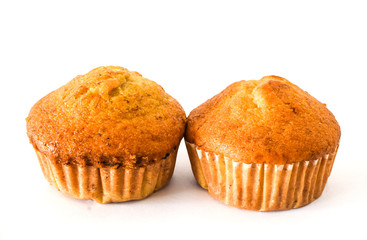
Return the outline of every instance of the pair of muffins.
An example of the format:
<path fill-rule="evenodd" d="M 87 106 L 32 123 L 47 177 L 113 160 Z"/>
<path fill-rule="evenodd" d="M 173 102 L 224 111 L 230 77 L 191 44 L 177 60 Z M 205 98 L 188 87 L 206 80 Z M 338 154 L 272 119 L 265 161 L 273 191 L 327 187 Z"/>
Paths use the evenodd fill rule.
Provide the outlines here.
<path fill-rule="evenodd" d="M 222 92 L 192 111 L 187 120 L 184 111 L 178 102 L 170 96 L 156 83 L 144 78 L 139 74 L 120 67 L 99 67 L 84 75 L 76 77 L 72 81 L 43 98 L 33 106 L 27 119 L 27 134 L 36 151 L 42 170 L 47 180 L 65 194 L 82 199 L 92 199 L 100 203 L 119 202 L 145 198 L 168 183 L 173 173 L 179 143 L 184 135 L 194 175 L 201 186 L 207 189 L 212 196 L 225 203 L 236 207 L 262 211 L 295 208 L 309 203 L 321 195 L 332 167 L 340 137 L 340 129 L 333 115 L 319 102 L 301 89 L 282 78 L 270 76 L 257 81 L 243 81 L 232 84 Z"/>

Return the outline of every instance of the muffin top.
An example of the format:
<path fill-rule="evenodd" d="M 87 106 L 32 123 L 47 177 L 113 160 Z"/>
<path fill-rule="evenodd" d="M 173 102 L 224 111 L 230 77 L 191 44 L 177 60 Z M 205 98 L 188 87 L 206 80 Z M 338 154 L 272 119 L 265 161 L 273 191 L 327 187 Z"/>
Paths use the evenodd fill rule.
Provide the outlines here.
<path fill-rule="evenodd" d="M 178 102 L 164 91 L 162 87 L 154 82 L 142 77 L 138 72 L 131 72 L 121 67 L 110 66 L 97 68 L 84 75 L 78 76 L 65 85 L 49 94 L 37 102 L 32 108 L 27 119 L 27 134 L 35 149 L 46 155 L 51 159 L 66 164 L 75 163 L 83 166 L 87 165 L 101 167 L 111 166 L 131 168 L 152 163 L 168 156 L 173 150 L 177 148 L 184 132 L 186 119 L 184 111 Z"/>
<path fill-rule="evenodd" d="M 233 83 L 220 93 L 207 101 L 192 111 L 189 116 L 185 136 L 186 141 L 194 144 L 202 150 L 224 155 L 234 160 L 249 163 L 260 163 L 283 164 L 316 159 L 326 154 L 333 153 L 338 146 L 341 133 L 340 128 L 333 114 L 319 101 L 295 85 L 283 78 L 275 76 L 265 76 L 261 80 L 241 81 Z"/>

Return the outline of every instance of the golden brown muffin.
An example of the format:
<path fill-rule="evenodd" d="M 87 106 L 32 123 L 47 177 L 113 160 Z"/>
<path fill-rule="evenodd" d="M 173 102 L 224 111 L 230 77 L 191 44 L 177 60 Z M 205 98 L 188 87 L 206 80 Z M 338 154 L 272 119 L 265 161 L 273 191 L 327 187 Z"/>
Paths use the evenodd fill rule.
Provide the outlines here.
<path fill-rule="evenodd" d="M 126 201 L 145 197 L 164 186 L 172 176 L 179 144 L 183 136 L 186 120 L 184 111 L 178 102 L 165 92 L 162 87 L 152 81 L 142 77 L 139 73 L 130 71 L 121 67 L 108 66 L 97 68 L 82 76 L 78 76 L 65 85 L 49 94 L 37 102 L 32 108 L 27 119 L 27 134 L 37 154 L 44 174 L 48 181 L 64 193 L 77 198 L 94 200 L 101 203 Z"/>
<path fill-rule="evenodd" d="M 192 111 L 188 118 L 185 138 L 194 174 L 200 185 L 208 190 L 210 194 L 224 203 L 241 208 L 264 211 L 296 208 L 310 203 L 321 195 L 331 170 L 338 146 L 341 133 L 340 128 L 333 114 L 323 104 L 295 85 L 283 78 L 275 76 L 267 76 L 258 81 L 241 81 L 234 83 L 221 92 Z"/>

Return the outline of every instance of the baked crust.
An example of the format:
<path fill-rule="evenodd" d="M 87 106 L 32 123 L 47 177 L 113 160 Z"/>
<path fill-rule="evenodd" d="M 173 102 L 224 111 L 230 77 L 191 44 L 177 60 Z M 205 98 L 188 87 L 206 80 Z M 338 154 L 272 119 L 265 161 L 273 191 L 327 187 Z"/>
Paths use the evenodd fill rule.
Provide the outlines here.
<path fill-rule="evenodd" d="M 232 84 L 220 93 L 193 110 L 189 116 L 185 136 L 186 141 L 194 144 L 202 150 L 224 155 L 228 158 L 246 163 L 260 163 L 283 164 L 317 159 L 327 154 L 333 153 L 338 145 L 341 133 L 340 128 L 333 114 L 321 103 L 309 94 L 283 78 L 275 76 L 266 76 L 260 80 L 240 81 Z"/>
<path fill-rule="evenodd" d="M 164 91 L 162 87 L 152 81 L 142 77 L 139 73 L 130 71 L 121 67 L 110 66 L 97 68 L 84 75 L 78 76 L 65 85 L 49 94 L 37 102 L 32 108 L 27 119 L 27 134 L 35 149 L 45 155 L 50 159 L 66 165 L 71 164 L 77 164 L 81 166 L 134 168 L 147 165 L 168 157 L 168 154 L 177 148 L 184 132 L 186 119 L 184 111 L 178 102 Z"/>

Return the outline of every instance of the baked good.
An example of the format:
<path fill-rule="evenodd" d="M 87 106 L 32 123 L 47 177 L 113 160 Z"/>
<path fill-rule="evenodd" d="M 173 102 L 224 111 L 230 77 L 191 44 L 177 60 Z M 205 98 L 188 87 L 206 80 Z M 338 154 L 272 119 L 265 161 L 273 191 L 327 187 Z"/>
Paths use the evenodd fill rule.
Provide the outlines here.
<path fill-rule="evenodd" d="M 276 76 L 265 76 L 261 80 L 241 81 L 232 84 L 220 93 L 193 110 L 189 115 L 185 135 L 185 139 L 194 175 L 201 186 L 209 191 L 212 196 L 226 204 L 241 208 L 262 211 L 281 210 L 301 207 L 313 201 L 321 195 L 331 171 L 338 147 L 341 134 L 340 128 L 333 114 L 321 103 L 309 94 L 287 80 Z"/>
<path fill-rule="evenodd" d="M 78 76 L 65 85 L 44 97 L 33 106 L 27 118 L 27 135 L 37 154 L 44 175 L 48 181 L 62 192 L 73 197 L 83 199 L 92 199 L 100 203 L 118 202 L 145 198 L 153 192 L 163 187 L 170 179 L 173 173 L 178 147 L 184 133 L 186 117 L 184 111 L 178 102 L 164 91 L 162 87 L 152 81 L 142 77 L 139 73 L 129 71 L 123 67 L 108 66 L 96 68 L 84 75 Z"/>

